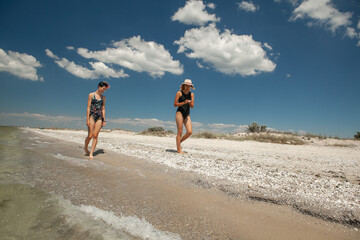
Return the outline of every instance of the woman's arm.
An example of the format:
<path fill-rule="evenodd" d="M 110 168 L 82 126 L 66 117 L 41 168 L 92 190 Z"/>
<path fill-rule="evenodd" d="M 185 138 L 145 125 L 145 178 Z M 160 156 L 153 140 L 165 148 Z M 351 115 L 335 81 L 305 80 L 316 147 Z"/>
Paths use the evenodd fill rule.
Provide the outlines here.
<path fill-rule="evenodd" d="M 89 126 L 90 122 L 90 113 L 91 101 L 91 97 L 92 93 L 90 93 L 88 97 L 87 109 L 87 113 L 86 118 L 87 116 L 87 120 L 86 122 L 89 127 L 90 125 Z"/>
<path fill-rule="evenodd" d="M 190 103 L 189 104 L 192 109 L 194 106 L 194 93 L 191 93 L 191 99 L 192 99 Z"/>
<path fill-rule="evenodd" d="M 190 100 L 185 100 L 185 101 L 180 103 L 178 102 L 180 97 L 181 97 L 181 94 L 183 94 L 179 91 L 178 91 L 175 97 L 174 103 L 174 107 L 177 107 L 182 106 L 190 102 Z"/>
<path fill-rule="evenodd" d="M 105 108 L 106 98 L 107 97 L 103 96 L 103 102 L 102 109 L 103 121 L 102 126 L 105 126 L 106 125 L 105 116 Z"/>

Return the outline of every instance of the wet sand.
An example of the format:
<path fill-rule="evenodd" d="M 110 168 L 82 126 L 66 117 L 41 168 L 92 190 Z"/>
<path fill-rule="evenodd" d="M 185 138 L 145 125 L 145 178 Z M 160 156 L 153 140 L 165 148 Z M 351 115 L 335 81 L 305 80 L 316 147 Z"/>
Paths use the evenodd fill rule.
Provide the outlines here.
<path fill-rule="evenodd" d="M 228 194 L 216 188 L 208 188 L 201 177 L 195 173 L 178 170 L 164 165 L 146 161 L 147 160 L 127 156 L 104 149 L 98 149 L 93 161 L 87 160 L 83 153 L 82 145 L 32 133 L 27 133 L 30 137 L 35 135 L 40 138 L 42 143 L 33 147 L 36 152 L 49 156 L 49 161 L 39 168 L 33 168 L 36 176 L 36 186 L 49 192 L 56 193 L 71 201 L 75 205 L 90 205 L 120 215 L 130 216 L 134 215 L 147 221 L 160 230 L 178 234 L 184 239 L 349 239 L 360 239 L 360 233 L 352 227 L 334 223 L 300 213 L 291 207 L 256 201 L 247 201 Z"/>

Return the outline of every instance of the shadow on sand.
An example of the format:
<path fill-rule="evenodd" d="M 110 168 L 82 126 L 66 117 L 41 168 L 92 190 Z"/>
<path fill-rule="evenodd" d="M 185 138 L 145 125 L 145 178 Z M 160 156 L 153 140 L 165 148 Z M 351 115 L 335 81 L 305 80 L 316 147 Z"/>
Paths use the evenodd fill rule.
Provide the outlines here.
<path fill-rule="evenodd" d="M 96 156 L 100 154 L 104 154 L 105 153 L 103 149 L 99 149 L 95 151 L 93 155 L 94 156 Z"/>
<path fill-rule="evenodd" d="M 166 149 L 166 152 L 177 153 L 177 150 L 171 149 Z"/>
<path fill-rule="evenodd" d="M 171 149 L 166 149 L 166 152 L 175 153 L 177 154 L 178 153 L 177 150 Z M 183 150 L 183 154 L 186 154 L 188 152 L 184 151 Z"/>

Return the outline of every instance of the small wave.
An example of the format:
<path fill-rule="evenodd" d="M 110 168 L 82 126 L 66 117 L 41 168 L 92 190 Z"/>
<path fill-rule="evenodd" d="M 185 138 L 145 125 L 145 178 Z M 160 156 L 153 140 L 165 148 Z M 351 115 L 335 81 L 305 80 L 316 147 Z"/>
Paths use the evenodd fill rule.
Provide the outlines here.
<path fill-rule="evenodd" d="M 86 167 L 91 166 L 101 168 L 107 167 L 107 165 L 102 162 L 96 161 L 90 161 L 86 159 L 69 157 L 70 156 L 65 156 L 59 153 L 55 154 L 50 154 L 54 157 L 61 160 L 64 160 L 72 164 L 77 166 Z"/>
<path fill-rule="evenodd" d="M 109 225 L 119 230 L 124 231 L 134 236 L 139 237 L 143 239 L 154 240 L 177 240 L 181 239 L 179 235 L 173 233 L 161 231 L 162 230 L 157 229 L 143 218 L 139 219 L 138 217 L 132 216 L 124 216 L 118 217 L 112 212 L 102 210 L 97 208 L 93 206 L 88 206 L 82 205 L 79 209 L 97 219 L 101 219 L 102 220 Z"/>
<path fill-rule="evenodd" d="M 62 155 L 63 154 L 58 153 L 56 154 L 50 154 L 54 157 L 58 159 L 64 160 L 72 164 L 79 166 L 83 166 L 83 167 L 87 166 L 87 160 L 82 159 L 78 158 L 74 158 Z"/>
<path fill-rule="evenodd" d="M 0 200 L 2 213 L 1 217 L 7 221 L 2 221 L 0 228 L 0 239 L 35 239 L 39 240 L 58 239 L 68 240 L 73 239 L 102 240 L 133 240 L 134 236 L 113 227 L 100 219 L 95 219 L 90 215 L 81 210 L 78 206 L 72 205 L 70 201 L 63 198 L 33 187 L 21 184 L 0 184 Z"/>

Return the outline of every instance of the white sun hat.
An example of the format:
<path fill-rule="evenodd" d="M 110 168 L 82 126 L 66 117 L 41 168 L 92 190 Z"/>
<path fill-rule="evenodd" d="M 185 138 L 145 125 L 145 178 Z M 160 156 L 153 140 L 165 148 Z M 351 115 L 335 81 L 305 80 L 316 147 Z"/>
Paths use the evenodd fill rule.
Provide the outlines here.
<path fill-rule="evenodd" d="M 190 85 L 193 90 L 195 90 L 195 89 L 192 83 L 191 79 L 185 79 L 183 83 L 180 85 Z"/>

